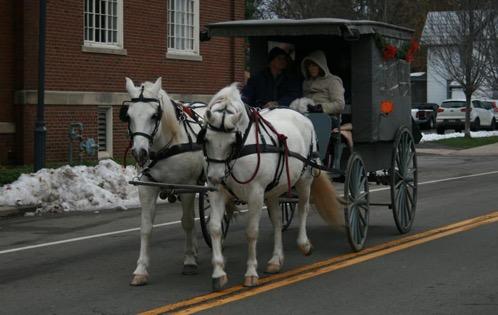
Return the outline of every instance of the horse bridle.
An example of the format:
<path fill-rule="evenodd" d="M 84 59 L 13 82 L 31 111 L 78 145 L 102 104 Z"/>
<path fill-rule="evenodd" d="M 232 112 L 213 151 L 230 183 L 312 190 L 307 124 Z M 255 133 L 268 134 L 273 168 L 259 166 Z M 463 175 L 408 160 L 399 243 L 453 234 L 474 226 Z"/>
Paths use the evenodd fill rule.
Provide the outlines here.
<path fill-rule="evenodd" d="M 230 111 L 224 109 L 219 111 L 223 113 L 222 120 L 220 127 L 214 126 L 208 123 L 201 129 L 197 136 L 197 143 L 202 145 L 204 155 L 207 162 L 210 163 L 226 164 L 227 165 L 236 157 L 241 148 L 243 144 L 243 138 L 242 133 L 234 128 L 227 128 L 225 125 L 226 113 Z M 208 156 L 205 145 L 205 141 L 206 133 L 208 128 L 216 132 L 225 133 L 235 133 L 236 137 L 236 141 L 232 146 L 232 150 L 226 159 L 215 159 Z"/>
<path fill-rule="evenodd" d="M 152 145 L 154 137 L 157 133 L 159 125 L 163 112 L 160 100 L 155 98 L 147 98 L 143 96 L 144 86 L 142 86 L 140 94 L 138 98 L 133 98 L 129 101 L 124 101 L 121 106 L 119 116 L 121 121 L 128 123 L 128 133 L 132 140 L 136 136 L 141 136 L 147 138 Z M 139 102 L 148 103 L 157 103 L 158 106 L 156 112 L 152 117 L 154 121 L 155 125 L 153 130 L 151 134 L 149 134 L 142 132 L 132 132 L 130 125 L 130 118 L 128 114 L 128 111 L 130 104 L 137 103 Z"/>

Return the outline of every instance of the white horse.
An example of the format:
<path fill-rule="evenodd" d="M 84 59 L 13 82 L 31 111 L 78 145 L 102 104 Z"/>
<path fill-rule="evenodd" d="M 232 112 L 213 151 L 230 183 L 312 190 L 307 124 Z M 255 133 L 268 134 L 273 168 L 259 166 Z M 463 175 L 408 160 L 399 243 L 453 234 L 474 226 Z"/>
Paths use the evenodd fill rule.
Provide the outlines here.
<path fill-rule="evenodd" d="M 244 286 L 255 286 L 258 282 L 256 247 L 261 212 L 264 202 L 268 206 L 274 227 L 274 245 L 273 254 L 267 265 L 266 271 L 270 273 L 280 272 L 284 261 L 281 226 L 281 214 L 279 204 L 279 197 L 288 190 L 288 182 L 297 189 L 299 200 L 298 205 L 300 217 L 297 244 L 305 256 L 311 254 L 312 246 L 306 231 L 306 223 L 310 199 L 310 191 L 322 217 L 332 224 L 339 223 L 338 205 L 334 188 L 325 172 L 314 169 L 302 160 L 310 158 L 316 163 L 318 159 L 312 154 L 317 151 L 317 147 L 314 128 L 310 120 L 294 110 L 280 108 L 261 111 L 261 116 L 270 123 L 278 132 L 287 136 L 288 150 L 305 158 L 300 160 L 294 156 L 288 156 L 289 179 L 285 170 L 279 178 L 275 178 L 280 153 L 254 153 L 246 155 L 240 153 L 261 139 L 256 136 L 257 123 L 252 122 L 235 83 L 218 92 L 211 101 L 205 114 L 205 134 L 199 137 L 204 137 L 204 152 L 207 160 L 206 171 L 208 183 L 215 186 L 220 186 L 220 190 L 209 193 L 212 212 L 210 222 L 210 230 L 213 254 L 212 261 L 214 267 L 212 277 L 214 291 L 222 289 L 228 281 L 224 266 L 221 243 L 222 232 L 221 227 L 227 191 L 248 204 L 248 213 L 249 219 L 246 231 L 248 242 L 248 259 L 244 282 Z M 271 138 L 276 138 L 275 134 L 270 132 L 265 135 L 267 143 L 271 144 Z M 276 181 L 276 185 L 266 192 L 269 184 Z M 246 181 L 253 177 L 249 183 L 241 184 L 236 181 Z"/>
<path fill-rule="evenodd" d="M 156 79 L 155 83 L 146 82 L 136 87 L 131 79 L 126 78 L 126 85 L 131 101 L 124 104 L 120 113 L 120 118 L 128 123 L 128 128 L 133 144 L 131 150 L 134 157 L 140 167 L 146 167 L 147 175 L 142 176 L 141 181 L 154 181 L 181 184 L 196 184 L 202 175 L 204 159 L 202 152 L 197 145 L 197 150 L 189 150 L 189 143 L 196 143 L 196 135 L 201 127 L 184 113 L 181 106 L 173 103 L 167 94 L 161 87 L 161 78 Z M 149 276 L 148 269 L 150 263 L 149 244 L 155 215 L 156 203 L 160 188 L 147 186 L 138 186 L 141 206 L 141 242 L 140 253 L 135 270 L 130 284 L 135 286 L 147 284 Z M 195 274 L 197 270 L 197 245 L 194 221 L 194 194 L 183 194 L 181 200 L 183 214 L 181 219 L 186 238 L 183 274 Z M 203 116 L 205 108 L 198 113 Z M 152 151 L 156 156 L 151 159 Z M 175 151 L 174 155 L 167 155 Z"/>

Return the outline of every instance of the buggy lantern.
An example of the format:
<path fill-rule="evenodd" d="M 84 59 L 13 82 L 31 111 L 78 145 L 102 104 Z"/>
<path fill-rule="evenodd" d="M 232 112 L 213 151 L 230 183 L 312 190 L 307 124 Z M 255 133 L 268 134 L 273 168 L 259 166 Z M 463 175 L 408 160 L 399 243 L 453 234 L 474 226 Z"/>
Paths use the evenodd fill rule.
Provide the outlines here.
<path fill-rule="evenodd" d="M 381 102 L 380 106 L 380 110 L 382 114 L 386 115 L 390 114 L 393 110 L 394 105 L 392 101 L 388 100 L 385 100 Z"/>

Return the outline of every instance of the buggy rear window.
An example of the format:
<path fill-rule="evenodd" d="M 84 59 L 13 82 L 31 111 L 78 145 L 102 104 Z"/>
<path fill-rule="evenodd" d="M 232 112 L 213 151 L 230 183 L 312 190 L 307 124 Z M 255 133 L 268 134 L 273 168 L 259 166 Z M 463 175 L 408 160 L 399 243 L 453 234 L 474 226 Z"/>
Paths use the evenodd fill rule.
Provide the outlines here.
<path fill-rule="evenodd" d="M 456 108 L 465 107 L 466 105 L 464 101 L 446 101 L 448 102 L 443 102 L 441 105 L 441 107 L 446 108 Z"/>

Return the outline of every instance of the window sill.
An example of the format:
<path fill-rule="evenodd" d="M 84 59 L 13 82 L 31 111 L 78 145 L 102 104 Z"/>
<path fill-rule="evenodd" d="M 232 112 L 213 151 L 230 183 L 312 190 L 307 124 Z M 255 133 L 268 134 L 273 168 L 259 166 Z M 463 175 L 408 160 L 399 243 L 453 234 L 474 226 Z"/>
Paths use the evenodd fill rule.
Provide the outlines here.
<path fill-rule="evenodd" d="M 122 48 L 102 47 L 92 46 L 82 45 L 82 52 L 94 53 L 111 54 L 118 55 L 122 55 L 126 56 L 127 54 L 127 50 Z"/>
<path fill-rule="evenodd" d="M 202 61 L 203 59 L 201 55 L 185 54 L 173 52 L 167 52 L 166 54 L 166 58 L 169 59 L 183 60 L 194 61 Z"/>
<path fill-rule="evenodd" d="M 112 154 L 107 151 L 99 151 L 98 154 L 98 160 L 104 159 L 108 159 L 112 158 Z"/>

